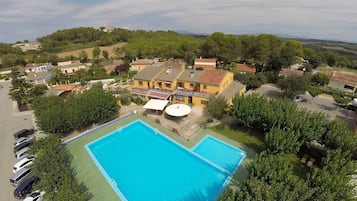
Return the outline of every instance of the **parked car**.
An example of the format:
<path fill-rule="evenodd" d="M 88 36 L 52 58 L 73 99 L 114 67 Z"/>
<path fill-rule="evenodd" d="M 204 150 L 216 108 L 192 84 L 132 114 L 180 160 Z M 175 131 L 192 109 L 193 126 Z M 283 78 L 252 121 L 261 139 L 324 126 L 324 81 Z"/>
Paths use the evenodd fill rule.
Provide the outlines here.
<path fill-rule="evenodd" d="M 25 158 L 27 158 L 33 160 L 35 159 L 36 155 L 31 154 L 27 153 L 26 154 L 18 158 L 20 159 L 17 159 L 17 162 Z"/>
<path fill-rule="evenodd" d="M 25 167 L 23 168 L 16 173 L 15 173 L 11 176 L 9 180 L 10 180 L 11 185 L 16 187 L 20 182 L 32 176 L 32 173 L 30 168 Z"/>
<path fill-rule="evenodd" d="M 307 102 L 307 99 L 304 97 L 300 95 L 296 95 L 298 96 L 294 96 L 293 101 L 296 102 Z"/>
<path fill-rule="evenodd" d="M 30 135 L 34 134 L 35 130 L 33 129 L 24 129 L 20 130 L 15 133 L 14 134 L 14 138 L 17 139 L 22 137 L 26 137 Z"/>
<path fill-rule="evenodd" d="M 34 175 L 24 180 L 15 188 L 14 193 L 14 197 L 18 199 L 24 199 L 28 193 L 29 194 L 32 190 L 32 186 L 39 181 L 40 181 L 40 178 Z"/>
<path fill-rule="evenodd" d="M 17 173 L 20 170 L 25 167 L 27 167 L 33 164 L 33 158 L 31 159 L 27 158 L 23 158 L 23 159 L 17 162 L 13 167 L 13 173 Z"/>
<path fill-rule="evenodd" d="M 25 147 L 15 152 L 15 157 L 16 159 L 20 159 L 22 157 L 27 154 L 29 154 L 29 153 L 30 148 L 29 147 Z"/>
<path fill-rule="evenodd" d="M 14 144 L 14 153 L 21 149 L 30 145 L 35 141 L 36 137 L 33 135 L 31 135 L 27 137 L 22 137 L 16 140 Z"/>
<path fill-rule="evenodd" d="M 336 105 L 342 108 L 349 110 L 356 111 L 357 110 L 357 106 L 356 106 L 352 104 L 348 104 L 336 103 Z"/>
<path fill-rule="evenodd" d="M 27 196 L 24 200 L 25 201 L 43 201 L 43 197 L 45 193 L 45 191 L 37 190 L 35 191 L 34 191 Z"/>

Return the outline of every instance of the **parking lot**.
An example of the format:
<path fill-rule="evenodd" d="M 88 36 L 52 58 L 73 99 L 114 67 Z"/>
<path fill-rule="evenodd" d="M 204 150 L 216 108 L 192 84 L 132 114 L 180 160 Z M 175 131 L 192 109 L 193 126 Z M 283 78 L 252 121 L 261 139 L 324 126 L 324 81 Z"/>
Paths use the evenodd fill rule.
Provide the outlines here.
<path fill-rule="evenodd" d="M 303 95 L 307 100 L 306 102 L 301 102 L 297 103 L 298 107 L 305 108 L 311 111 L 322 112 L 326 114 L 332 118 L 337 118 L 341 120 L 346 123 L 351 130 L 353 130 L 355 125 L 356 117 L 356 112 L 339 107 L 334 104 L 335 103 L 332 97 L 327 95 L 320 95 L 314 98 L 310 95 L 307 93 Z M 256 90 L 257 93 L 267 95 L 265 96 L 280 98 L 278 97 L 283 97 L 283 93 L 280 89 L 275 86 L 270 84 L 266 84 Z"/>
<path fill-rule="evenodd" d="M 14 141 L 13 133 L 21 129 L 25 128 L 29 128 L 33 127 L 33 117 L 31 112 L 21 112 L 21 113 L 16 110 L 16 104 L 14 104 L 12 100 L 10 100 L 8 96 L 9 88 L 12 84 L 9 82 L 0 82 L 1 87 L 0 90 L 0 125 L 1 129 L 0 136 L 0 156 L 1 160 L 0 165 L 0 201 L 15 201 L 13 194 L 14 187 L 9 184 L 9 179 L 12 174 L 11 168 L 15 164 L 15 160 L 13 150 L 13 145 Z"/>

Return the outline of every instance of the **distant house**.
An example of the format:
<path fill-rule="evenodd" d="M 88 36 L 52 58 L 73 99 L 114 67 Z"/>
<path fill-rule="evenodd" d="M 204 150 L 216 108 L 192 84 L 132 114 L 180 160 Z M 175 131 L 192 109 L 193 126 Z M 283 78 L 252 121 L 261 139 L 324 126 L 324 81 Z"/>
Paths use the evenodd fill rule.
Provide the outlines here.
<path fill-rule="evenodd" d="M 217 59 L 215 58 L 205 58 L 199 57 L 201 58 L 196 58 L 194 62 L 194 69 L 202 68 L 203 69 L 215 69 L 217 64 Z"/>
<path fill-rule="evenodd" d="M 25 68 L 24 69 L 25 72 L 28 73 L 32 72 L 35 73 L 42 72 L 46 72 L 51 68 L 53 67 L 52 63 L 48 63 L 50 62 L 46 63 L 32 63 L 26 64 Z"/>
<path fill-rule="evenodd" d="M 68 75 L 69 76 L 73 74 L 75 72 L 82 69 L 86 70 L 90 69 L 89 68 L 88 64 L 84 64 L 79 62 L 80 61 L 69 61 L 65 62 L 58 62 L 58 68 L 64 75 Z"/>
<path fill-rule="evenodd" d="M 163 62 L 161 66 L 165 68 L 174 68 L 185 69 L 186 63 L 178 60 L 172 59 L 168 59 L 167 61 Z"/>
<path fill-rule="evenodd" d="M 253 65 L 245 64 L 246 63 L 242 64 L 237 64 L 237 71 L 241 73 L 242 74 L 255 74 L 256 72 L 256 67 Z"/>
<path fill-rule="evenodd" d="M 51 72 L 49 71 L 46 71 L 42 72 L 31 72 L 27 73 L 25 80 L 30 83 L 37 85 L 38 84 L 47 84 L 47 83 L 51 76 Z"/>
<path fill-rule="evenodd" d="M 33 42 L 26 42 L 18 43 L 11 46 L 14 47 L 18 47 L 24 52 L 28 51 L 29 50 L 39 50 L 41 47 L 41 43 L 36 41 L 31 41 Z"/>
<path fill-rule="evenodd" d="M 302 76 L 304 75 L 304 71 L 292 69 L 290 69 L 284 68 L 279 71 L 279 76 L 282 76 L 287 77 L 293 75 L 298 76 Z"/>
<path fill-rule="evenodd" d="M 356 92 L 357 88 L 357 75 L 353 74 L 338 72 L 333 72 L 328 74 L 330 78 L 330 80 L 328 86 L 332 87 L 333 88 L 341 89 L 350 92 Z"/>
<path fill-rule="evenodd" d="M 46 95 L 49 96 L 51 95 L 60 96 L 64 98 L 65 98 L 73 92 L 76 92 L 83 91 L 85 88 L 79 84 L 61 84 L 59 85 L 53 86 L 49 89 L 46 91 Z"/>
<path fill-rule="evenodd" d="M 140 72 L 141 71 L 145 68 L 151 66 L 152 66 L 159 61 L 156 59 L 138 59 L 134 61 L 129 65 L 131 66 L 130 70 L 132 71 L 136 71 Z"/>

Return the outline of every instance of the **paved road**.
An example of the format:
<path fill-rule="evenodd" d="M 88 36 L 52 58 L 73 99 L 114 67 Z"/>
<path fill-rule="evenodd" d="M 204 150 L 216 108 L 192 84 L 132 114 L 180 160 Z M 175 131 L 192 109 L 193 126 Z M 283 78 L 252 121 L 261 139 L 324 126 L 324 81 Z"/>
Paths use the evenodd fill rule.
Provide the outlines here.
<path fill-rule="evenodd" d="M 337 118 L 341 120 L 346 123 L 351 130 L 355 129 L 354 128 L 355 121 L 356 117 L 356 113 L 353 111 L 338 107 L 334 104 L 334 101 L 332 97 L 323 95 L 320 95 L 314 98 L 310 95 L 307 92 L 304 96 L 307 100 L 307 102 L 301 103 L 297 103 L 299 107 L 304 108 L 305 108 L 311 111 L 322 112 L 326 114 L 332 118 Z M 283 95 L 282 91 L 274 85 L 266 84 L 260 88 L 256 90 L 257 93 L 261 93 L 270 97 L 282 97 Z"/>
<path fill-rule="evenodd" d="M 14 142 L 13 133 L 23 128 L 28 128 L 32 127 L 33 123 L 32 113 L 28 112 L 20 112 L 22 113 L 16 111 L 16 105 L 10 100 L 8 96 L 9 88 L 12 84 L 9 82 L 1 82 L 0 80 L 0 85 L 4 86 L 0 90 L 0 160 L 0 201 L 14 201 L 16 200 L 13 195 L 14 188 L 9 184 L 9 179 L 12 174 L 11 168 L 16 161 L 15 160 L 13 150 L 13 144 Z"/>

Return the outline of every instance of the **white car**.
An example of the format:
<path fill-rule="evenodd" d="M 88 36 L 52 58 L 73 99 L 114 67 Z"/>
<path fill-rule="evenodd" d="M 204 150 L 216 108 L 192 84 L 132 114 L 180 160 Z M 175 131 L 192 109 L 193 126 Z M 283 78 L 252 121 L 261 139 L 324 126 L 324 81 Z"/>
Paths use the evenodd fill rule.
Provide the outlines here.
<path fill-rule="evenodd" d="M 13 173 L 16 173 L 21 169 L 25 167 L 27 167 L 33 164 L 33 160 L 35 159 L 32 158 L 24 158 L 22 159 L 16 163 L 13 167 Z"/>
<path fill-rule="evenodd" d="M 43 197 L 45 193 L 45 191 L 35 190 L 37 191 L 34 191 L 27 196 L 23 201 L 42 201 L 43 199 Z"/>

